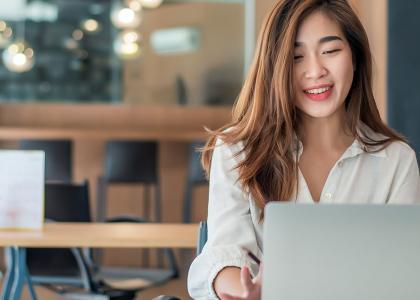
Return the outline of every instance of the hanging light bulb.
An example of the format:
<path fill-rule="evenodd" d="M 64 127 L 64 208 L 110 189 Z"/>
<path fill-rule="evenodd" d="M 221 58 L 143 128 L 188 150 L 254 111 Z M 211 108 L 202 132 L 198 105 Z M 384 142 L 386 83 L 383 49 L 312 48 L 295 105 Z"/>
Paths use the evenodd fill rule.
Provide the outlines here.
<path fill-rule="evenodd" d="M 0 48 L 3 48 L 10 43 L 11 38 L 13 33 L 12 29 L 8 26 L 6 22 L 2 21 L 0 21 Z"/>
<path fill-rule="evenodd" d="M 97 20 L 93 19 L 86 19 L 81 22 L 81 28 L 85 30 L 86 32 L 90 33 L 94 33 L 98 32 L 101 28 L 101 25 Z"/>
<path fill-rule="evenodd" d="M 124 59 L 130 59 L 138 57 L 141 53 L 140 43 L 141 41 L 141 36 L 136 31 L 130 30 L 126 30 L 119 33 L 114 43 L 114 50 L 118 56 Z"/>
<path fill-rule="evenodd" d="M 160 6 L 162 4 L 163 0 L 139 0 L 142 6 L 146 8 L 156 8 Z"/>
<path fill-rule="evenodd" d="M 114 25 L 118 28 L 125 29 L 131 28 L 132 29 L 137 27 L 140 25 L 142 18 L 142 7 L 139 0 L 132 0 L 128 1 L 121 2 L 119 1 L 114 3 L 111 13 L 111 20 Z"/>
<path fill-rule="evenodd" d="M 34 62 L 34 53 L 33 49 L 29 47 L 26 43 L 22 42 L 15 42 L 5 49 L 2 55 L 3 61 L 7 69 L 11 71 L 20 73 L 28 71 L 33 68 Z"/>

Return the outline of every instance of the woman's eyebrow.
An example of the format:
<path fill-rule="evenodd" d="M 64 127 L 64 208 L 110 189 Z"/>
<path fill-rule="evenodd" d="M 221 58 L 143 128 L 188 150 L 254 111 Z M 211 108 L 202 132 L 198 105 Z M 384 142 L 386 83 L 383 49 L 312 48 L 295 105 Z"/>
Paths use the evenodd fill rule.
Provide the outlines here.
<path fill-rule="evenodd" d="M 342 41 L 344 40 L 338 36 L 324 36 L 326 37 L 322 37 L 318 42 L 320 44 L 321 44 L 337 40 Z M 297 41 L 294 43 L 294 47 L 297 48 L 302 46 L 305 44 L 302 42 Z"/>
<path fill-rule="evenodd" d="M 326 36 L 322 38 L 321 38 L 318 43 L 320 43 L 320 44 L 332 41 L 338 40 L 343 41 L 342 38 L 341 38 L 338 36 Z"/>

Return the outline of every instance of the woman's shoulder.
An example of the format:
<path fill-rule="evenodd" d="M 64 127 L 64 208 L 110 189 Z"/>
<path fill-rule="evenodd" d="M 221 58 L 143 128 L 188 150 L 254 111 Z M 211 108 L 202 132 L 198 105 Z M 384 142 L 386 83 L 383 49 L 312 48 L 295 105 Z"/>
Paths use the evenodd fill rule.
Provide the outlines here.
<path fill-rule="evenodd" d="M 388 157 L 396 157 L 404 159 L 407 159 L 411 157 L 415 157 L 416 155 L 415 150 L 408 144 L 406 142 L 397 140 L 398 141 L 393 141 L 384 149 Z"/>
<path fill-rule="evenodd" d="M 411 162 L 416 161 L 416 153 L 414 149 L 406 142 L 401 140 L 394 140 L 384 147 L 382 146 L 375 146 L 378 148 L 383 149 L 378 152 L 383 154 L 383 156 L 387 158 L 389 162 L 394 161 L 402 161 Z M 377 134 L 378 140 L 388 139 L 389 138 L 381 134 Z"/>
<path fill-rule="evenodd" d="M 383 149 L 379 152 L 384 152 L 387 157 L 402 157 L 415 156 L 415 152 L 412 148 L 407 142 L 400 140 L 392 140 L 384 149 L 382 145 L 374 146 L 372 150 Z M 389 140 L 389 137 L 383 134 L 377 132 L 372 129 L 368 126 L 363 123 L 361 126 L 364 136 L 370 140 L 377 141 Z"/>
<path fill-rule="evenodd" d="M 234 161 L 238 162 L 244 159 L 244 152 L 243 154 L 244 145 L 243 141 L 231 142 L 228 133 L 233 131 L 232 127 L 226 129 L 219 135 L 215 137 L 215 141 L 213 153 L 213 158 L 214 156 L 224 159 L 222 160 L 227 160 Z"/>
<path fill-rule="evenodd" d="M 221 150 L 236 153 L 241 152 L 244 147 L 244 145 L 243 141 L 232 142 L 228 141 L 231 140 L 230 135 L 228 135 L 234 131 L 234 127 L 230 127 L 224 130 L 223 130 L 221 134 L 217 136 L 216 137 L 215 145 L 215 149 L 220 148 Z"/>

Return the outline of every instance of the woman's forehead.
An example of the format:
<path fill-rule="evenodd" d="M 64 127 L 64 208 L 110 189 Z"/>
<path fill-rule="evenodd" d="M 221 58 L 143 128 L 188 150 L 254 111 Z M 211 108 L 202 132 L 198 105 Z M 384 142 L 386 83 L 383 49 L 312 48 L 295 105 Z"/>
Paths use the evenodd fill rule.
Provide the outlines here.
<path fill-rule="evenodd" d="M 296 43 L 303 45 L 306 44 L 317 44 L 325 40 L 325 37 L 338 37 L 337 41 L 338 40 L 344 41 L 344 36 L 340 26 L 335 20 L 330 17 L 325 13 L 321 11 L 315 11 L 306 17 L 302 22 L 298 28 L 296 39 Z"/>

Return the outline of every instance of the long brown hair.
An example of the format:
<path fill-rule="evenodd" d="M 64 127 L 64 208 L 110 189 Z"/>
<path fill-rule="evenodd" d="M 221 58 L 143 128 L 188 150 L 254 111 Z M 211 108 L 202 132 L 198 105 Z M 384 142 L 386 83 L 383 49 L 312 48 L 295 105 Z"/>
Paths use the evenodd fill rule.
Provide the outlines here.
<path fill-rule="evenodd" d="M 381 150 L 395 140 L 404 141 L 402 137 L 384 124 L 381 120 L 372 91 L 372 60 L 367 35 L 360 21 L 346 0 L 282 0 L 277 2 L 265 20 L 260 33 L 253 62 L 233 110 L 233 119 L 230 123 L 215 131 L 209 131 L 210 137 L 203 150 L 202 161 L 205 171 L 210 172 L 211 159 L 217 138 L 228 144 L 243 143 L 243 149 L 235 155 L 244 157 L 236 167 L 239 173 L 239 182 L 246 193 L 250 193 L 259 208 L 263 209 L 267 201 L 286 201 L 296 195 L 298 166 L 295 158 L 294 136 L 297 128 L 298 112 L 293 103 L 293 66 L 294 44 L 299 26 L 305 17 L 315 11 L 321 10 L 339 24 L 351 48 L 355 69 L 352 86 L 345 101 L 346 113 L 351 132 L 360 143 L 365 146 L 366 151 L 372 152 Z M 376 140 L 365 132 L 359 133 L 361 121 L 372 130 L 385 136 L 384 140 Z"/>

